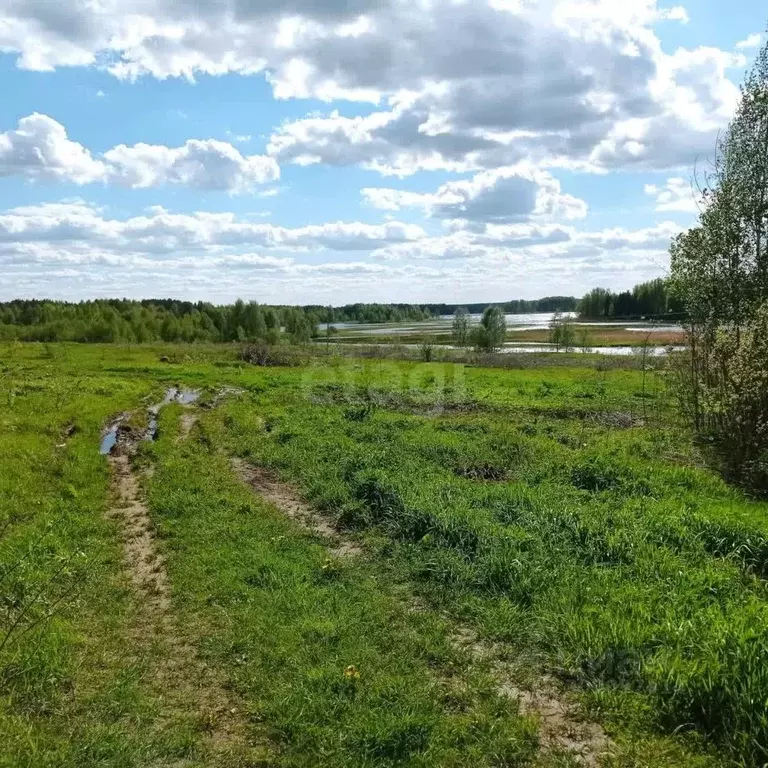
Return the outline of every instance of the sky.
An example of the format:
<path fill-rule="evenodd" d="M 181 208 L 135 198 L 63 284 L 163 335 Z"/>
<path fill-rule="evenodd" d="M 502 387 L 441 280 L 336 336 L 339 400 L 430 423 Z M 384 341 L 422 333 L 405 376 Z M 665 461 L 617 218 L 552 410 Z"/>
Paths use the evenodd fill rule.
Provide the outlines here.
<path fill-rule="evenodd" d="M 756 0 L 688 0 L 681 5 L 645 0 L 52 0 L 0 0 L 0 298 L 80 299 L 114 297 L 337 305 L 354 302 L 487 302 L 552 295 L 581 295 L 596 285 L 619 290 L 666 273 L 670 238 L 696 221 L 692 176 L 705 165 L 739 101 L 738 85 L 765 39 L 766 11 Z"/>

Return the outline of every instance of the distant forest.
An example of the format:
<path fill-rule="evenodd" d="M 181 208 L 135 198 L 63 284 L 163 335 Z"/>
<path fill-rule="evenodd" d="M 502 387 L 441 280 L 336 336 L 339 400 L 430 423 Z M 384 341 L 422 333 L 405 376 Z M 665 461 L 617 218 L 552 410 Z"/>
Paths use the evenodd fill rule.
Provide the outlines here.
<path fill-rule="evenodd" d="M 680 299 L 673 294 L 669 281 L 660 278 L 636 285 L 631 291 L 616 293 L 604 288 L 596 288 L 591 291 L 578 302 L 577 310 L 581 318 L 590 319 L 622 318 L 679 319 L 684 318 L 684 308 Z"/>
<path fill-rule="evenodd" d="M 0 340 L 98 342 L 195 341 L 224 342 L 263 339 L 271 343 L 286 341 L 301 343 L 317 335 L 317 324 L 331 322 L 384 322 L 419 321 L 431 317 L 429 310 L 415 306 L 397 305 L 357 304 L 339 308 L 325 307 L 293 307 L 269 306 L 239 301 L 231 305 L 219 306 L 202 302 L 195 303 L 172 300 L 146 300 L 138 301 L 110 299 L 75 303 L 41 300 L 17 300 L 0 304 Z"/>
<path fill-rule="evenodd" d="M 0 340 L 100 342 L 146 342 L 151 341 L 220 342 L 264 340 L 270 343 L 286 342 L 303 343 L 318 335 L 320 324 L 346 322 L 369 323 L 418 322 L 442 315 L 451 315 L 461 306 L 473 313 L 482 313 L 489 304 L 428 304 L 421 306 L 401 304 L 353 304 L 341 307 L 307 306 L 302 307 L 270 306 L 240 300 L 229 306 L 171 300 L 144 300 L 108 299 L 75 303 L 43 300 L 16 300 L 0 304 Z M 583 317 L 596 318 L 643 316 L 658 317 L 680 312 L 680 306 L 670 296 L 665 280 L 656 280 L 635 287 L 632 291 L 617 294 L 602 288 L 596 288 L 579 301 L 573 297 L 548 297 L 536 300 L 517 300 L 497 304 L 507 313 L 519 314 L 539 312 L 578 311 Z"/>
<path fill-rule="evenodd" d="M 554 296 L 556 297 L 547 297 L 535 300 L 515 300 L 493 304 L 500 307 L 506 314 L 520 314 L 577 311 L 578 299 L 574 297 Z M 457 309 L 462 308 L 473 314 L 482 314 L 489 305 L 489 302 L 470 304 L 427 304 L 423 307 L 436 316 L 454 314 Z"/>
<path fill-rule="evenodd" d="M 299 343 L 307 341 L 317 334 L 318 324 L 332 322 L 354 322 L 371 323 L 419 321 L 433 317 L 429 309 L 407 305 L 356 304 L 338 308 L 317 306 L 298 307 L 270 306 L 238 301 L 231 305 L 219 306 L 202 302 L 195 303 L 172 300 L 145 300 L 139 301 L 110 299 L 75 303 L 41 300 L 17 300 L 0 304 L 0 340 L 98 342 L 197 341 L 218 342 L 265 340 L 272 344 L 284 341 Z"/>
<path fill-rule="evenodd" d="M 305 342 L 318 335 L 318 325 L 343 322 L 364 323 L 420 322 L 442 314 L 452 314 L 459 305 L 353 304 L 341 307 L 309 306 L 298 307 L 261 305 L 254 302 L 238 301 L 230 306 L 169 300 L 127 300 L 109 299 L 76 303 L 42 300 L 17 300 L 0 304 L 0 340 L 100 342 L 143 342 L 152 341 L 221 342 L 263 340 L 273 343 L 284 341 L 295 343 Z M 532 301 L 511 301 L 501 305 L 505 311 L 514 313 L 575 310 L 578 301 L 572 297 L 556 297 Z M 472 312 L 481 312 L 489 305 L 479 304 L 468 307 Z"/>

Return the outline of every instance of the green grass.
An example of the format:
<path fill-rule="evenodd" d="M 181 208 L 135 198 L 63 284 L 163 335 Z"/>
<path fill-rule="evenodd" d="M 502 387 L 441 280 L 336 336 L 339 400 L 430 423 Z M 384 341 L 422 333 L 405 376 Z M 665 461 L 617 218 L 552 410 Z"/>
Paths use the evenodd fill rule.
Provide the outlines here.
<path fill-rule="evenodd" d="M 163 666 L 163 652 L 142 641 L 136 603 L 121 564 L 119 531 L 103 514 L 109 504 L 109 466 L 97 452 L 100 429 L 115 413 L 139 408 L 173 382 L 206 389 L 206 398 L 223 384 L 243 390 L 214 409 L 203 409 L 189 440 L 178 442 L 179 405 L 162 411 L 158 443 L 143 447 L 137 465 L 155 468 L 145 487 L 170 578 L 174 616 L 198 655 L 232 690 L 260 756 L 222 765 L 339 766 L 564 765 L 562 757 L 537 751 L 536 724 L 497 693 L 491 668 L 457 649 L 451 638 L 465 626 L 502 648 L 510 669 L 525 684 L 554 675 L 610 733 L 617 745 L 611 766 L 756 765 L 768 760 L 768 601 L 763 580 L 768 572 L 767 505 L 746 499 L 705 468 L 676 421 L 662 376 L 627 369 L 556 365 L 517 370 L 333 358 L 301 368 L 260 369 L 242 365 L 229 347 L 97 347 L 17 345 L 2 348 L 0 375 L 0 524 L 10 521 L 0 542 L 0 578 L 51 522 L 51 530 L 4 586 L 0 629 L 63 563 L 65 577 L 78 585 L 54 617 L 8 643 L 0 655 L 0 765 L 69 766 L 218 765 L 193 706 L 165 695 L 151 671 Z M 330 560 L 327 542 L 302 530 L 240 483 L 229 465 L 230 454 L 272 468 L 366 545 L 364 558 Z M 344 677 L 349 664 L 360 670 L 359 680 Z"/>
<path fill-rule="evenodd" d="M 365 530 L 375 528 L 393 542 L 393 555 L 436 606 L 444 606 L 488 635 L 534 657 L 590 691 L 589 701 L 619 723 L 670 732 L 691 731 L 705 734 L 738 760 L 762 761 L 768 738 L 764 717 L 768 681 L 760 662 L 767 645 L 765 587 L 753 574 L 764 572 L 765 506 L 746 502 L 707 472 L 663 459 L 677 457 L 683 437 L 673 431 L 656 429 L 617 430 L 584 417 L 596 402 L 637 413 L 638 375 L 629 372 L 613 373 L 608 394 L 590 397 L 590 377 L 561 370 L 524 372 L 467 371 L 468 404 L 464 413 L 420 414 L 425 392 L 397 393 L 381 406 L 366 410 L 323 399 L 328 385 L 316 387 L 313 407 L 300 407 L 301 394 L 276 388 L 227 408 L 231 448 L 296 480 L 315 504 L 337 515 L 342 524 Z M 262 427 L 252 421 L 254 410 L 261 416 Z M 387 388 L 388 371 L 377 385 Z"/>
<path fill-rule="evenodd" d="M 128 765 L 128 755 L 146 755 L 152 747 L 138 726 L 153 706 L 143 695 L 137 669 L 119 658 L 136 658 L 126 643 L 131 607 L 119 570 L 120 555 L 114 531 L 103 515 L 108 485 L 107 467 L 96 451 L 101 425 L 113 413 L 133 404 L 150 389 L 150 382 L 102 375 L 86 375 L 67 359 L 39 354 L 43 349 L 4 349 L 0 389 L 0 525 L 5 533 L 0 539 L 0 577 L 2 584 L 0 643 L 6 643 L 0 655 L 0 764 L 10 766 L 63 766 Z"/>
<path fill-rule="evenodd" d="M 364 558 L 348 562 L 329 558 L 326 547 L 268 506 L 232 476 L 227 459 L 216 450 L 218 425 L 213 417 L 196 437 L 179 447 L 174 438 L 175 409 L 168 409 L 161 424 L 165 435 L 153 451 L 161 469 L 151 480 L 150 499 L 169 558 L 174 597 L 182 620 L 206 627 L 200 648 L 208 660 L 227 670 L 253 721 L 262 724 L 274 748 L 276 765 L 313 766 L 321 754 L 323 765 L 518 765 L 535 754 L 535 728 L 494 693 L 487 675 L 471 669 L 450 642 L 445 622 L 433 614 L 414 614 L 403 599 L 403 585 L 388 580 L 382 568 Z M 361 678 L 348 680 L 343 673 L 354 664 Z"/>

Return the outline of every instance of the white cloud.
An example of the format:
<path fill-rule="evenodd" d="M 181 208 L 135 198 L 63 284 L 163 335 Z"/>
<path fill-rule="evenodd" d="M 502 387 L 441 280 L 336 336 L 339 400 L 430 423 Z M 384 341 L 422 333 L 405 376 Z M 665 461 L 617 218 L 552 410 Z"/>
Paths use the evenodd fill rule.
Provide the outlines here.
<path fill-rule="evenodd" d="M 514 58 L 510 55 L 510 72 L 483 76 L 456 78 L 418 92 L 394 95 L 390 108 L 359 117 L 344 117 L 335 112 L 324 118 L 315 116 L 282 125 L 273 135 L 267 151 L 281 161 L 301 164 L 360 165 L 388 175 L 407 176 L 421 170 L 472 171 L 514 165 L 524 160 L 540 165 L 603 172 L 618 168 L 663 169 L 691 165 L 698 158 L 711 154 L 718 132 L 733 114 L 739 91 L 727 77 L 728 70 L 745 65 L 745 57 L 706 47 L 663 54 L 655 38 L 637 33 L 637 40 L 614 32 L 628 49 L 591 44 L 589 40 L 540 41 L 541 46 L 561 52 L 544 61 L 526 61 L 522 74 L 513 70 Z M 533 40 L 542 32 L 531 30 Z"/>
<path fill-rule="evenodd" d="M 102 162 L 93 158 L 88 150 L 78 143 L 70 140 L 63 126 L 48 116 L 36 113 L 19 120 L 17 128 L 0 134 L 0 176 L 12 176 L 19 175 L 34 181 L 70 181 L 80 185 L 104 179 L 105 167 Z"/>
<path fill-rule="evenodd" d="M 450 221 L 472 223 L 510 223 L 543 218 L 560 218 L 568 220 L 583 218 L 588 210 L 585 202 L 561 192 L 560 183 L 548 173 L 525 165 L 515 167 L 502 168 L 477 174 L 472 179 L 448 182 L 433 193 L 422 194 L 386 188 L 367 188 L 362 190 L 363 197 L 372 205 L 382 209 L 395 211 L 412 206 L 423 208 L 429 216 Z"/>
<path fill-rule="evenodd" d="M 185 251 L 209 253 L 235 249 L 259 247 L 270 250 L 297 251 L 305 250 L 370 251 L 390 244 L 419 239 L 426 234 L 420 226 L 392 221 L 381 225 L 339 222 L 293 228 L 239 219 L 233 213 L 212 213 L 176 214 L 155 206 L 146 215 L 123 219 L 109 219 L 98 209 L 84 202 L 48 204 L 15 208 L 0 214 L 0 243 L 13 244 L 42 243 L 66 245 L 74 249 L 100 247 L 115 253 L 143 253 L 159 257 Z"/>
<path fill-rule="evenodd" d="M 275 181 L 281 176 L 279 167 L 273 158 L 259 155 L 245 156 L 231 144 L 215 140 L 188 140 L 183 147 L 142 144 L 116 146 L 97 158 L 84 146 L 68 138 L 65 127 L 49 116 L 36 113 L 20 119 L 17 128 L 0 134 L 0 176 L 18 176 L 31 181 L 64 181 L 82 185 L 96 182 L 113 183 L 133 188 L 157 187 L 169 184 L 239 193 L 251 191 L 254 186 Z"/>
<path fill-rule="evenodd" d="M 229 130 L 227 130 L 226 133 L 235 143 L 249 143 L 252 139 L 252 135 L 248 134 L 236 134 Z"/>
<path fill-rule="evenodd" d="M 376 87 L 379 97 L 389 97 L 388 107 L 360 117 L 346 117 L 334 112 L 324 118 L 315 116 L 285 124 L 273 135 L 268 151 L 279 160 L 301 164 L 361 165 L 388 175 L 406 176 L 421 170 L 473 171 L 508 166 L 526 160 L 542 165 L 597 171 L 628 167 L 654 169 L 690 165 L 695 158 L 711 152 L 717 132 L 733 113 L 739 91 L 728 78 L 728 70 L 744 66 L 744 57 L 708 47 L 664 53 L 652 25 L 664 19 L 687 20 L 683 8 L 660 9 L 653 0 L 632 0 L 628 2 L 550 0 L 538 4 L 429 3 L 432 14 L 415 12 L 406 17 L 382 19 L 366 34 L 335 52 L 317 51 L 295 79 L 283 72 L 282 94 L 307 95 L 313 94 L 311 79 L 333 70 L 339 87 Z M 388 57 L 376 58 L 378 51 L 390 50 Z"/>
<path fill-rule="evenodd" d="M 617 228 L 595 231 L 581 231 L 571 226 L 546 225 L 490 225 L 480 233 L 464 230 L 441 236 L 424 238 L 413 242 L 391 245 L 383 248 L 375 254 L 387 262 L 408 259 L 422 259 L 444 261 L 470 261 L 501 262 L 510 258 L 525 259 L 525 270 L 534 269 L 541 260 L 550 261 L 559 257 L 584 264 L 586 272 L 600 264 L 614 261 L 618 264 L 625 258 L 646 258 L 650 252 L 654 259 L 664 261 L 671 239 L 683 228 L 672 222 L 665 222 L 652 227 L 635 230 Z"/>
<path fill-rule="evenodd" d="M 391 300 L 393 295 L 407 301 L 433 301 L 453 296 L 458 300 L 490 300 L 562 292 L 563 285 L 577 295 L 595 284 L 628 285 L 655 275 L 666 261 L 667 242 L 680 228 L 672 222 L 636 231 L 619 228 L 594 232 L 581 231 L 570 225 L 527 223 L 506 224 L 488 223 L 481 233 L 466 228 L 434 238 L 416 226 L 395 222 L 379 225 L 336 223 L 290 229 L 216 213 L 176 214 L 155 206 L 143 216 L 118 219 L 83 201 L 14 208 L 0 214 L 0 298 L 39 294 L 76 298 L 98 295 L 144 296 L 149 286 L 173 286 L 174 296 L 227 301 L 240 296 L 273 302 L 342 303 L 348 300 Z M 362 259 L 369 252 L 375 261 Z"/>
<path fill-rule="evenodd" d="M 55 181 L 158 189 L 169 185 L 243 193 L 278 180 L 280 163 L 359 166 L 389 177 L 407 177 L 424 170 L 472 174 L 417 193 L 368 182 L 365 199 L 382 210 L 424 213 L 432 230 L 444 232 L 436 238 L 414 224 L 343 222 L 288 228 L 219 213 L 176 214 L 157 208 L 132 218 L 114 219 L 90 205 L 69 203 L 14 210 L 0 214 L 0 263 L 5 269 L 0 285 L 61 285 L 72 292 L 102 289 L 129 295 L 138 283 L 185 285 L 188 292 L 238 292 L 237 285 L 257 274 L 281 275 L 266 291 L 281 301 L 301 294 L 314 301 L 331 295 L 337 281 L 378 298 L 454 295 L 457 285 L 485 299 L 489 284 L 508 297 L 523 294 L 517 283 L 525 275 L 531 294 L 561 291 L 564 280 L 576 293 L 597 279 L 613 276 L 619 285 L 654 274 L 647 260 L 663 261 L 672 224 L 640 230 L 580 231 L 575 224 L 586 212 L 586 203 L 562 191 L 553 169 L 608 173 L 615 170 L 664 170 L 672 179 L 663 187 L 649 189 L 660 212 L 684 210 L 677 170 L 710 154 L 739 97 L 730 77 L 747 62 L 742 52 L 755 43 L 753 35 L 730 52 L 706 46 L 665 51 L 655 25 L 688 21 L 684 8 L 651 0 L 215 0 L 75 0 L 59 4 L 38 0 L 0 0 L 0 49 L 27 70 L 91 66 L 128 80 L 236 73 L 266 76 L 275 97 L 359 101 L 284 124 L 273 131 L 265 156 L 243 154 L 245 136 L 227 135 L 229 142 L 194 138 L 177 147 L 141 143 L 116 146 L 100 154 L 69 138 L 63 125 L 44 115 L 31 115 L 0 136 L 0 174 L 34 182 Z M 300 263 L 318 253 L 335 254 L 328 265 Z M 32 256 L 39 276 L 24 273 Z M 364 262 L 359 254 L 375 254 L 376 264 Z"/>
<path fill-rule="evenodd" d="M 132 146 L 120 145 L 104 153 L 104 158 L 108 165 L 108 179 L 133 188 L 155 187 L 164 184 L 177 184 L 194 188 L 229 191 L 234 193 L 250 191 L 254 185 L 267 183 L 277 180 L 280 175 L 279 167 L 273 159 L 265 156 L 244 156 L 231 144 L 211 139 L 207 140 L 188 140 L 183 147 L 171 148 L 160 145 L 139 144 Z"/>
<path fill-rule="evenodd" d="M 644 189 L 646 195 L 655 198 L 657 212 L 672 212 L 695 213 L 700 209 L 695 190 L 691 182 L 679 177 L 668 178 L 663 188 L 652 184 L 646 185 Z"/>
<path fill-rule="evenodd" d="M 677 21 L 686 25 L 690 20 L 689 14 L 685 8 L 681 6 L 675 6 L 667 9 L 660 9 L 657 13 L 657 19 L 664 20 Z"/>
<path fill-rule="evenodd" d="M 746 39 L 740 41 L 736 44 L 736 48 L 740 50 L 753 49 L 759 47 L 762 41 L 762 35 L 758 33 L 749 35 Z"/>
<path fill-rule="evenodd" d="M 200 73 L 266 73 L 277 98 L 347 99 L 380 103 L 394 98 L 389 110 L 355 124 L 331 115 L 330 122 L 287 126 L 273 138 L 274 156 L 298 163 L 364 164 L 390 174 L 406 175 L 418 169 L 478 170 L 512 165 L 524 159 L 567 167 L 609 168 L 626 164 L 657 168 L 685 164 L 706 145 L 733 108 L 738 93 L 724 73 L 736 60 L 711 47 L 665 54 L 653 25 L 689 19 L 684 7 L 660 5 L 656 0 L 542 0 L 538 2 L 503 0 L 262 0 L 243 0 L 202 3 L 197 0 L 111 0 L 107 3 L 52 4 L 41 0 L 4 0 L 0 50 L 17 55 L 21 67 L 43 70 L 61 66 L 98 66 L 120 77 L 194 77 Z M 641 139 L 623 137 L 632 121 L 644 121 Z"/>

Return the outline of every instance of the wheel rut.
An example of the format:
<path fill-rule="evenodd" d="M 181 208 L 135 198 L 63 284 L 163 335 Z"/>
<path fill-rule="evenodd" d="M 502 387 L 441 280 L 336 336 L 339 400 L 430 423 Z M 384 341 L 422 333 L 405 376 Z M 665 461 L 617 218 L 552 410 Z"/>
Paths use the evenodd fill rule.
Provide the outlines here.
<path fill-rule="evenodd" d="M 481 639 L 474 630 L 465 626 L 456 626 L 450 616 L 445 617 L 455 627 L 451 643 L 474 662 L 486 664 L 493 677 L 497 693 L 516 702 L 521 715 L 532 717 L 538 722 L 541 755 L 567 755 L 570 760 L 589 768 L 597 768 L 612 751 L 613 743 L 600 725 L 583 717 L 574 701 L 561 691 L 554 679 L 542 674 L 531 685 L 524 687 L 520 684 L 513 665 L 504 661 L 504 649 L 499 645 Z M 359 544 L 339 530 L 327 516 L 320 513 L 303 500 L 295 487 L 279 480 L 270 470 L 252 464 L 241 458 L 232 458 L 231 463 L 234 471 L 246 485 L 288 517 L 297 521 L 303 528 L 330 540 L 329 550 L 333 555 L 346 557 L 358 555 L 363 551 Z M 419 600 L 415 600 L 412 607 L 414 613 L 430 609 Z"/>
<path fill-rule="evenodd" d="M 274 474 L 263 468 L 249 463 L 241 458 L 232 458 L 231 463 L 235 472 L 246 485 L 288 517 L 298 522 L 303 528 L 328 540 L 330 553 L 338 557 L 352 557 L 361 555 L 363 551 L 360 545 L 347 536 L 343 535 L 328 516 L 322 514 L 302 499 L 298 492 L 292 485 L 280 481 Z"/>
<path fill-rule="evenodd" d="M 198 656 L 195 645 L 199 639 L 191 629 L 178 623 L 172 609 L 172 589 L 164 558 L 159 549 L 148 505 L 142 489 L 141 476 L 134 468 L 133 462 L 139 443 L 128 431 L 117 430 L 115 443 L 107 457 L 112 473 L 112 505 L 107 514 L 118 526 L 122 541 L 124 570 L 130 581 L 134 597 L 135 615 L 130 638 L 137 648 L 144 649 L 141 658 L 146 659 L 144 677 L 162 700 L 157 726 L 162 728 L 182 719 L 190 719 L 202 736 L 201 745 L 207 759 L 202 765 L 234 767 L 255 762 L 269 754 L 265 740 L 255 738 L 242 705 L 221 676 Z M 159 408 L 148 412 L 154 417 Z"/>
<path fill-rule="evenodd" d="M 473 660 L 487 663 L 500 695 L 516 701 L 521 715 L 533 717 L 538 722 L 540 746 L 543 755 L 565 754 L 580 765 L 590 768 L 597 768 L 612 752 L 614 743 L 599 724 L 584 717 L 575 701 L 561 690 L 555 679 L 545 674 L 538 675 L 525 686 L 520 684 L 515 665 L 505 660 L 505 649 L 499 644 L 484 640 L 468 627 L 460 627 L 450 639 L 455 647 L 469 654 Z"/>

